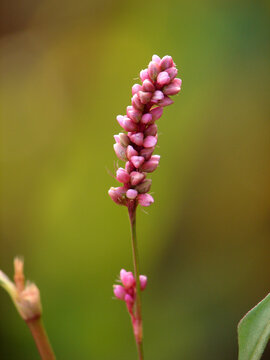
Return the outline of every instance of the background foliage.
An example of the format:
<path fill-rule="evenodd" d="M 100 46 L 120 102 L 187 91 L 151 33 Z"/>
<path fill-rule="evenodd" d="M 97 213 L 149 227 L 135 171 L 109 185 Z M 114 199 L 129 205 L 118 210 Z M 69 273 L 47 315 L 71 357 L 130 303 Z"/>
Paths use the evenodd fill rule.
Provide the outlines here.
<path fill-rule="evenodd" d="M 3 136 L 1 157 L 2 177 L 0 268 L 11 275 L 13 255 L 23 254 L 26 262 L 26 273 L 41 289 L 46 326 L 59 359 L 135 359 L 136 355 L 130 323 L 123 304 L 112 300 L 112 285 L 121 267 L 131 269 L 131 252 L 126 209 L 116 206 L 107 195 L 108 188 L 117 183 L 107 172 L 113 172 L 116 157 L 112 149 L 113 135 L 120 130 L 115 118 L 130 102 L 132 85 L 140 70 L 148 64 L 153 53 L 161 55 L 170 54 L 178 65 L 183 82 L 183 90 L 159 121 L 161 166 L 153 176 L 153 190 L 156 202 L 148 211 L 149 215 L 139 211 L 138 232 L 143 273 L 149 275 L 149 287 L 143 298 L 146 359 L 229 360 L 237 358 L 237 323 L 244 314 L 269 292 L 270 127 L 269 116 L 270 51 L 269 40 L 269 3 L 265 1 L 127 1 L 45 0 L 3 1 L 1 15 L 1 86 L 0 93 Z M 38 356 L 29 333 L 5 293 L 0 291 L 0 359 L 34 359 Z"/>

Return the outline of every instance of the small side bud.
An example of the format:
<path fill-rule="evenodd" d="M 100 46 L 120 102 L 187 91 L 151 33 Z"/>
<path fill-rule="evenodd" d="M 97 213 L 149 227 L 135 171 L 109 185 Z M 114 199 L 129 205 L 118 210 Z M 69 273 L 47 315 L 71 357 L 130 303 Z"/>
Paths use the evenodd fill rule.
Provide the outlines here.
<path fill-rule="evenodd" d="M 119 159 L 124 161 L 127 160 L 126 155 L 126 150 L 123 146 L 118 143 L 116 143 L 115 145 L 114 143 L 114 147 L 113 145 L 116 154 Z"/>
<path fill-rule="evenodd" d="M 150 148 L 155 147 L 155 146 L 157 143 L 157 138 L 154 136 L 148 136 L 144 139 L 143 144 L 143 146 L 146 148 Z"/>
<path fill-rule="evenodd" d="M 158 103 L 160 101 L 164 98 L 164 95 L 162 91 L 158 90 L 156 90 L 153 95 L 151 101 L 154 103 Z"/>
<path fill-rule="evenodd" d="M 141 70 L 140 74 L 140 78 L 142 82 L 147 79 L 149 79 L 148 70 L 146 69 L 142 70 Z"/>
<path fill-rule="evenodd" d="M 122 283 L 125 288 L 129 288 L 133 287 L 135 283 L 135 279 L 132 273 L 133 272 L 128 272 L 124 269 L 123 268 L 120 272 L 120 279 Z"/>
<path fill-rule="evenodd" d="M 158 74 L 160 70 L 159 71 L 159 66 L 156 62 L 152 61 L 151 61 L 148 66 L 148 73 L 149 77 L 152 81 L 156 81 Z"/>
<path fill-rule="evenodd" d="M 111 187 L 108 192 L 109 195 L 114 202 L 119 205 L 125 205 L 125 197 L 126 189 L 123 188 L 125 187 L 116 187 L 118 188 Z"/>
<path fill-rule="evenodd" d="M 131 141 L 135 144 L 139 146 L 142 146 L 143 144 L 144 138 L 144 134 L 140 132 L 141 133 L 135 133 L 130 135 L 129 137 Z"/>
<path fill-rule="evenodd" d="M 163 71 L 159 73 L 157 79 L 157 83 L 160 87 L 164 87 L 162 86 L 169 84 L 171 80 L 169 74 L 165 71 Z"/>
<path fill-rule="evenodd" d="M 138 84 L 134 84 L 132 87 L 132 95 L 134 95 L 143 88 L 142 87 L 142 86 Z"/>
<path fill-rule="evenodd" d="M 153 92 L 155 91 L 155 87 L 151 81 L 147 79 L 143 81 L 142 87 L 142 91 L 147 92 Z"/>
<path fill-rule="evenodd" d="M 122 287 L 124 286 L 118 285 L 113 285 L 113 290 L 114 294 L 116 297 L 117 298 L 121 300 L 124 300 L 126 293 L 124 288 Z"/>
<path fill-rule="evenodd" d="M 129 174 L 126 170 L 122 168 L 118 168 L 117 172 L 116 173 L 116 177 L 119 182 L 124 183 L 128 183 L 130 179 L 130 175 Z"/>
<path fill-rule="evenodd" d="M 174 101 L 170 98 L 167 96 L 165 96 L 162 100 L 158 102 L 158 105 L 162 107 L 168 106 L 174 103 Z"/>
<path fill-rule="evenodd" d="M 118 138 L 119 136 L 119 141 L 122 146 L 127 147 L 130 143 L 129 136 L 128 138 L 127 134 L 123 133 L 119 133 Z"/>
<path fill-rule="evenodd" d="M 146 207 L 150 206 L 154 201 L 153 197 L 149 194 L 139 194 L 138 197 L 138 201 L 141 206 Z"/>
<path fill-rule="evenodd" d="M 152 184 L 152 180 L 150 179 L 145 179 L 143 182 L 136 186 L 136 188 L 135 188 L 138 192 L 143 194 L 148 192 L 150 189 Z"/>
<path fill-rule="evenodd" d="M 156 169 L 158 165 L 160 160 L 160 156 L 158 155 L 154 155 L 152 156 L 151 156 L 150 160 L 146 161 L 142 166 L 142 171 L 149 172 L 147 173 L 152 172 Z"/>
<path fill-rule="evenodd" d="M 139 156 L 132 156 L 131 159 L 130 159 L 133 164 L 136 168 L 138 168 L 143 164 L 145 159 L 143 158 L 145 157 Z"/>
<path fill-rule="evenodd" d="M 142 291 L 146 288 L 147 284 L 147 276 L 143 275 L 141 275 L 139 276 L 140 282 L 140 287 Z"/>
<path fill-rule="evenodd" d="M 150 115 L 151 114 L 154 121 L 158 120 L 162 115 L 163 113 L 163 108 L 161 107 L 157 107 L 153 109 L 150 111 Z"/>
<path fill-rule="evenodd" d="M 145 136 L 150 136 L 148 135 L 154 136 L 158 133 L 157 132 L 158 129 L 156 124 L 153 124 L 149 126 L 145 131 Z"/>
<path fill-rule="evenodd" d="M 137 195 L 138 195 L 138 191 L 134 189 L 129 189 L 128 191 L 127 189 L 126 196 L 127 198 L 132 200 L 136 199 Z"/>
<path fill-rule="evenodd" d="M 136 186 L 137 185 L 143 181 L 145 177 L 145 175 L 146 174 L 142 173 L 136 171 L 134 171 L 130 173 L 130 182 L 132 186 Z"/>
<path fill-rule="evenodd" d="M 182 80 L 177 78 L 173 80 L 172 83 L 171 83 L 163 88 L 163 91 L 165 95 L 175 95 L 180 92 L 181 88 Z"/>
<path fill-rule="evenodd" d="M 141 119 L 141 123 L 146 125 L 147 124 L 151 123 L 153 119 L 152 114 L 148 113 L 147 113 L 143 115 Z"/>
<path fill-rule="evenodd" d="M 168 56 L 164 56 L 161 60 L 160 65 L 161 70 L 165 70 L 173 66 L 174 66 L 174 64 L 172 58 L 173 57 L 166 55 Z"/>
<path fill-rule="evenodd" d="M 130 161 L 133 156 L 137 156 L 138 154 L 138 152 L 130 145 L 127 147 L 126 154 L 127 157 Z"/>

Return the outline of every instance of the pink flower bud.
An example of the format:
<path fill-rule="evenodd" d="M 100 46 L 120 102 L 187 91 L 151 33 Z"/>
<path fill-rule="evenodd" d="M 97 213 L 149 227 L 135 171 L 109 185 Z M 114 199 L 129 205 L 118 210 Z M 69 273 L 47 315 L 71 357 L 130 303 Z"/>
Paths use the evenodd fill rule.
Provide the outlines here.
<path fill-rule="evenodd" d="M 142 156 L 146 159 L 144 160 L 148 160 L 150 159 L 152 154 L 154 150 L 154 148 L 143 148 L 140 152 L 140 156 Z"/>
<path fill-rule="evenodd" d="M 144 180 L 145 176 L 145 175 L 146 174 L 135 171 L 132 171 L 130 174 L 130 182 L 132 186 L 136 186 L 137 185 Z"/>
<path fill-rule="evenodd" d="M 176 95 L 181 89 L 182 80 L 177 78 L 173 80 L 172 83 L 171 83 L 163 88 L 163 91 L 165 95 Z"/>
<path fill-rule="evenodd" d="M 158 90 L 156 90 L 153 95 L 151 101 L 154 103 L 156 103 L 160 101 L 164 98 L 164 95 L 162 91 Z"/>
<path fill-rule="evenodd" d="M 150 189 L 152 184 L 152 180 L 150 179 L 145 179 L 144 181 L 136 186 L 136 190 L 140 193 L 145 193 L 149 192 Z"/>
<path fill-rule="evenodd" d="M 132 97 L 131 102 L 132 100 L 132 106 L 135 108 L 139 110 L 142 110 L 144 106 L 141 102 L 138 96 L 138 94 L 136 94 Z"/>
<path fill-rule="evenodd" d="M 135 131 L 137 130 L 137 126 L 132 120 L 125 116 L 119 115 L 117 116 L 117 120 L 120 125 L 124 130 L 129 131 Z"/>
<path fill-rule="evenodd" d="M 129 189 L 128 191 L 127 189 L 126 196 L 126 197 L 132 200 L 133 200 L 137 197 L 138 193 L 138 191 L 134 189 Z"/>
<path fill-rule="evenodd" d="M 151 123 L 153 118 L 152 119 L 152 115 L 149 113 L 147 113 L 143 115 L 141 119 L 141 123 L 146 124 Z"/>
<path fill-rule="evenodd" d="M 148 136 L 144 139 L 143 144 L 143 146 L 146 148 L 151 148 L 155 146 L 157 142 L 157 138 L 153 136 Z"/>
<path fill-rule="evenodd" d="M 127 148 L 126 153 L 127 158 L 130 160 L 133 156 L 137 156 L 138 154 L 138 153 L 130 144 Z"/>
<path fill-rule="evenodd" d="M 140 281 L 140 286 L 142 292 L 146 287 L 147 285 L 147 277 L 144 275 L 140 275 L 139 277 Z"/>
<path fill-rule="evenodd" d="M 127 161 L 129 162 L 126 162 L 125 169 L 128 173 L 131 173 L 134 169 L 135 171 L 135 168 L 131 161 Z"/>
<path fill-rule="evenodd" d="M 158 64 L 158 66 L 161 60 L 159 56 L 157 55 L 153 55 L 152 57 L 152 61 L 156 62 Z"/>
<path fill-rule="evenodd" d="M 158 165 L 160 160 L 160 156 L 158 155 L 154 155 L 152 156 L 151 156 L 150 160 L 146 161 L 142 166 L 142 171 L 147 172 L 152 172 L 156 169 Z"/>
<path fill-rule="evenodd" d="M 152 97 L 152 93 L 151 92 L 147 92 L 139 91 L 138 94 L 138 96 L 142 104 L 146 104 L 150 101 Z"/>
<path fill-rule="evenodd" d="M 116 154 L 119 159 L 124 161 L 127 160 L 126 155 L 126 150 L 123 146 L 118 143 L 114 144 L 113 146 Z"/>
<path fill-rule="evenodd" d="M 174 64 L 171 56 L 165 56 L 161 59 L 160 66 L 161 70 L 166 70 L 166 69 L 171 67 L 175 65 Z"/>
<path fill-rule="evenodd" d="M 109 195 L 114 202 L 120 205 L 124 205 L 125 201 L 125 197 L 126 189 L 123 188 L 125 187 L 116 187 L 118 188 L 111 187 L 108 192 Z"/>
<path fill-rule="evenodd" d="M 124 300 L 126 293 L 124 288 L 122 287 L 124 286 L 118 285 L 114 285 L 113 288 L 114 295 L 119 299 L 122 300 Z"/>
<path fill-rule="evenodd" d="M 163 108 L 161 107 L 157 107 L 153 109 L 150 112 L 150 113 L 152 116 L 154 121 L 158 120 L 161 117 L 163 112 Z"/>
<path fill-rule="evenodd" d="M 144 138 L 144 134 L 140 132 L 141 133 L 134 133 L 130 135 L 129 136 L 130 140 L 135 144 L 139 146 L 142 146 L 143 144 Z"/>
<path fill-rule="evenodd" d="M 134 95 L 143 88 L 142 87 L 142 86 L 138 84 L 134 84 L 132 87 L 132 95 Z"/>
<path fill-rule="evenodd" d="M 146 207 L 150 206 L 154 201 L 153 197 L 149 194 L 139 194 L 138 197 L 138 201 L 141 206 Z"/>
<path fill-rule="evenodd" d="M 130 140 L 128 136 L 126 135 L 128 134 L 123 133 L 119 133 L 119 136 L 118 134 L 120 143 L 123 147 L 127 147 L 130 143 Z"/>
<path fill-rule="evenodd" d="M 136 168 L 139 168 L 144 162 L 144 157 L 140 156 L 132 156 L 131 159 L 130 159 L 133 164 Z"/>
<path fill-rule="evenodd" d="M 150 125 L 144 132 L 145 136 L 155 136 L 157 133 L 157 125 L 155 124 Z"/>
<path fill-rule="evenodd" d="M 157 84 L 161 87 L 162 87 L 167 84 L 169 84 L 171 79 L 170 78 L 169 74 L 165 71 L 158 73 L 157 82 Z"/>
<path fill-rule="evenodd" d="M 152 81 L 156 81 L 159 71 L 160 71 L 159 66 L 156 62 L 152 61 L 151 61 L 148 66 L 148 73 L 149 77 Z"/>
<path fill-rule="evenodd" d="M 138 123 L 140 120 L 142 115 L 141 110 L 140 112 L 137 108 L 136 110 L 133 106 L 128 106 L 127 109 L 127 115 L 130 119 L 136 123 Z"/>
<path fill-rule="evenodd" d="M 177 67 L 171 67 L 167 69 L 166 70 L 166 71 L 168 74 L 170 78 L 170 80 L 173 80 L 176 76 L 178 72 L 179 71 L 175 68 Z"/>
<path fill-rule="evenodd" d="M 140 78 L 142 82 L 147 79 L 149 79 L 148 70 L 146 69 L 142 70 L 141 70 L 140 74 Z"/>
<path fill-rule="evenodd" d="M 128 183 L 130 179 L 130 175 L 129 174 L 126 170 L 122 168 L 118 168 L 117 172 L 116 173 L 116 177 L 119 182 L 124 183 Z"/>
<path fill-rule="evenodd" d="M 130 288 L 134 286 L 135 284 L 135 279 L 132 273 L 133 272 L 128 272 L 124 269 L 123 268 L 120 272 L 120 279 L 122 283 L 125 288 Z"/>
<path fill-rule="evenodd" d="M 153 92 L 155 91 L 155 87 L 151 81 L 147 79 L 145 81 L 144 79 L 142 86 L 142 90 L 145 92 Z"/>
<path fill-rule="evenodd" d="M 116 142 L 117 143 L 121 144 L 119 135 L 114 135 L 114 138 Z"/>
<path fill-rule="evenodd" d="M 170 105 L 174 103 L 172 99 L 167 96 L 165 96 L 164 99 L 163 99 L 159 102 L 158 103 L 159 106 L 164 107 Z"/>
<path fill-rule="evenodd" d="M 129 311 L 131 310 L 134 303 L 134 299 L 131 295 L 127 294 L 126 293 L 124 300 L 126 303 L 129 310 Z"/>

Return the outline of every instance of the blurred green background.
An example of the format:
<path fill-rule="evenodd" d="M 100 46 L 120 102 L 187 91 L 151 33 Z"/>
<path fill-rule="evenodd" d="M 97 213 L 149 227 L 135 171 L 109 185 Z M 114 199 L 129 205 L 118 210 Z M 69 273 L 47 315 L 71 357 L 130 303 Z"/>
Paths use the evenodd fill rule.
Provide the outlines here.
<path fill-rule="evenodd" d="M 161 165 L 152 176 L 155 202 L 145 213 L 138 209 L 138 233 L 142 273 L 149 276 L 149 285 L 143 296 L 145 359 L 169 360 L 229 360 L 237 358 L 236 326 L 241 317 L 270 291 L 270 123 L 269 119 L 270 61 L 270 7 L 268 1 L 138 1 L 34 0 L 14 1 L 2 0 L 1 5 L 1 94 L 2 144 L 1 157 L 2 179 L 0 268 L 12 276 L 12 259 L 18 253 L 25 257 L 27 277 L 36 282 L 41 290 L 45 323 L 58 359 L 136 360 L 136 353 L 130 322 L 123 303 L 112 299 L 112 286 L 121 268 L 131 269 L 132 265 L 127 209 L 115 205 L 107 195 L 108 187 L 118 184 L 111 176 L 116 158 L 113 148 L 113 135 L 121 131 L 115 116 L 123 113 L 131 98 L 131 88 L 141 69 L 146 67 L 153 54 L 172 55 L 183 81 L 182 91 L 159 121 L 159 147 L 156 153 L 161 155 Z M 20 319 L 7 295 L 0 290 L 0 359 L 37 359 L 38 355 L 26 325 Z"/>

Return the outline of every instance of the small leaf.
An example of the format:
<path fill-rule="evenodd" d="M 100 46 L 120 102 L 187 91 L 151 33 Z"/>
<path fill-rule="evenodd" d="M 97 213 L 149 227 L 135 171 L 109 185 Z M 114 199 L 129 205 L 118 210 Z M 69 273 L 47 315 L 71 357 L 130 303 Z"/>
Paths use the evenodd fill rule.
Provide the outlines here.
<path fill-rule="evenodd" d="M 238 333 L 239 355 L 238 360 L 259 360 L 261 357 L 265 348 L 270 337 L 270 293 L 252 309 L 248 312 L 238 325 Z"/>

